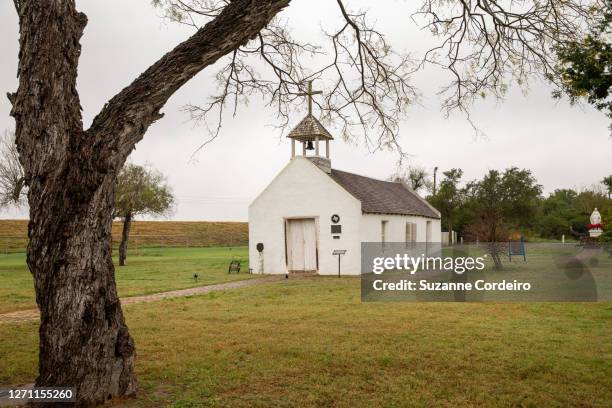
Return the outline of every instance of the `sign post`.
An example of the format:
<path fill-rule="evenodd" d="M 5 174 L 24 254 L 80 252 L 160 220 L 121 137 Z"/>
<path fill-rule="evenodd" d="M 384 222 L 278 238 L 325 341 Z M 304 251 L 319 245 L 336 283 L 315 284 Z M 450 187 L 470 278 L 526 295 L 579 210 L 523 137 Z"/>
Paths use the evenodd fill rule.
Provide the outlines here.
<path fill-rule="evenodd" d="M 332 255 L 337 255 L 338 257 L 338 277 L 342 276 L 341 275 L 341 256 L 345 254 L 346 252 L 346 250 L 334 250 L 332 253 Z"/>

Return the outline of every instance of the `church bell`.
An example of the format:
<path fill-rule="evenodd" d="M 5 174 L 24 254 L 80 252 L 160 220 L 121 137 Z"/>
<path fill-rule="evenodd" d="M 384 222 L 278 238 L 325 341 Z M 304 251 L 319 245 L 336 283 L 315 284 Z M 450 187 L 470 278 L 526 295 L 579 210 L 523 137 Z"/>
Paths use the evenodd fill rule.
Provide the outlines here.
<path fill-rule="evenodd" d="M 309 139 L 306 146 L 306 150 L 314 150 L 313 142 L 310 140 Z"/>

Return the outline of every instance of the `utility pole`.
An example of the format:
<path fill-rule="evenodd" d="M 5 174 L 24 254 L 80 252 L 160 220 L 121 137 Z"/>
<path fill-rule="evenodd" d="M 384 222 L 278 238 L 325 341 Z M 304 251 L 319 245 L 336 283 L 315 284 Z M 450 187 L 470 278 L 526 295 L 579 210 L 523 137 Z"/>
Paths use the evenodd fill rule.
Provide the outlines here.
<path fill-rule="evenodd" d="M 435 197 L 436 193 L 436 178 L 438 167 L 434 167 L 433 178 L 433 194 Z"/>

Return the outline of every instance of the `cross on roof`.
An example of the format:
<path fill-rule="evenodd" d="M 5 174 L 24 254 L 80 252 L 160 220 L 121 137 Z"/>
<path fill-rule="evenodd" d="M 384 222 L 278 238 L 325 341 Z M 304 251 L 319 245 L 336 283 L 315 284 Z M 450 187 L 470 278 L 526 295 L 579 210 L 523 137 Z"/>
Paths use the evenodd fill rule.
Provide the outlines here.
<path fill-rule="evenodd" d="M 322 94 L 322 91 L 313 91 L 312 88 L 312 80 L 308 80 L 310 81 L 307 81 L 307 91 L 303 93 L 299 93 L 298 96 L 308 96 L 308 114 L 311 115 L 312 113 L 312 96 L 316 94 Z"/>

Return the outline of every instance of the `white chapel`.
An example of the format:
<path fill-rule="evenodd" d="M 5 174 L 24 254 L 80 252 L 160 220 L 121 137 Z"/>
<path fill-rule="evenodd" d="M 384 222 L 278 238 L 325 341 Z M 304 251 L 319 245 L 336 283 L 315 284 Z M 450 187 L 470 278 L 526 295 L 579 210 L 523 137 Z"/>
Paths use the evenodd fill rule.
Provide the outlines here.
<path fill-rule="evenodd" d="M 324 275 L 338 275 L 338 257 L 341 257 L 341 275 L 359 275 L 361 270 L 361 242 L 441 242 L 440 213 L 406 185 L 400 182 L 383 181 L 335 169 L 331 166 L 330 143 L 334 138 L 312 114 L 311 87 L 309 83 L 309 113 L 287 136 L 291 141 L 291 160 L 249 206 L 249 263 L 253 273 L 282 274 L 293 272 L 313 272 Z M 296 153 L 296 143 L 301 143 L 301 156 Z M 321 148 L 325 144 L 324 155 Z"/>

